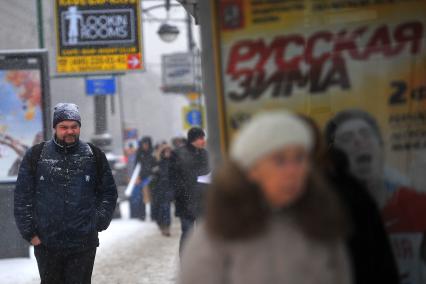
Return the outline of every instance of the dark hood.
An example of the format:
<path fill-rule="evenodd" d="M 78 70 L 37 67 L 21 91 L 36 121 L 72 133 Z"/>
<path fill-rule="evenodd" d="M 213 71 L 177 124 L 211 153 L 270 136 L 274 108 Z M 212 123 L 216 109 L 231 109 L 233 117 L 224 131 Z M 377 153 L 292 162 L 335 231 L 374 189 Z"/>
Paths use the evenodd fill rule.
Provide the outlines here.
<path fill-rule="evenodd" d="M 140 152 L 144 152 L 142 146 L 144 143 L 148 143 L 149 144 L 149 148 L 148 152 L 151 153 L 153 152 L 153 145 L 152 138 L 148 136 L 145 136 L 144 138 L 143 136 L 139 143 L 139 150 Z"/>

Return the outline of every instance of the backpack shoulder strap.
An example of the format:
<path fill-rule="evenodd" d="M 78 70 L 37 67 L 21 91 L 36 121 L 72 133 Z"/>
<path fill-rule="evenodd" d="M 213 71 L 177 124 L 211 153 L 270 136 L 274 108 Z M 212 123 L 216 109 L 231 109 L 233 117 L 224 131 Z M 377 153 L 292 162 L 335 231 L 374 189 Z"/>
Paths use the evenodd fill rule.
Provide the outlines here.
<path fill-rule="evenodd" d="M 93 144 L 91 143 L 87 143 L 91 149 L 94 155 L 96 164 L 96 170 L 97 180 L 100 184 L 101 180 L 103 167 L 103 161 L 102 157 L 103 153 L 100 149 Z"/>
<path fill-rule="evenodd" d="M 41 154 L 45 144 L 45 142 L 41 142 L 41 143 L 35 145 L 31 148 L 30 165 L 30 170 L 32 175 L 35 176 L 36 174 L 38 162 L 40 158 Z"/>

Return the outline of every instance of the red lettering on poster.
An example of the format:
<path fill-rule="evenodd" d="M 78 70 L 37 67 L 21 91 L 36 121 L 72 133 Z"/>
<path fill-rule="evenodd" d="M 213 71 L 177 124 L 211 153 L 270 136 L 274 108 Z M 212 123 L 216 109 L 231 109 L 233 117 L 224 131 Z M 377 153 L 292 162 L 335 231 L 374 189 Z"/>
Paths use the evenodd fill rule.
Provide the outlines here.
<path fill-rule="evenodd" d="M 272 97 L 291 96 L 295 87 L 308 87 L 311 94 L 322 93 L 333 87 L 346 90 L 351 88 L 350 74 L 347 69 L 347 61 L 367 61 L 374 57 L 381 57 L 387 59 L 406 53 L 413 55 L 419 54 L 422 49 L 422 40 L 424 36 L 424 28 L 422 23 L 414 21 L 401 24 L 393 28 L 383 24 L 373 29 L 364 26 L 351 30 L 341 30 L 337 32 L 325 31 L 319 31 L 307 37 L 303 35 L 295 34 L 277 36 L 269 42 L 262 38 L 254 40 L 248 39 L 236 42 L 230 49 L 226 72 L 239 86 L 242 91 L 232 91 L 228 94 L 231 99 L 238 101 L 249 98 L 256 99 L 262 96 L 267 89 L 272 89 Z"/>

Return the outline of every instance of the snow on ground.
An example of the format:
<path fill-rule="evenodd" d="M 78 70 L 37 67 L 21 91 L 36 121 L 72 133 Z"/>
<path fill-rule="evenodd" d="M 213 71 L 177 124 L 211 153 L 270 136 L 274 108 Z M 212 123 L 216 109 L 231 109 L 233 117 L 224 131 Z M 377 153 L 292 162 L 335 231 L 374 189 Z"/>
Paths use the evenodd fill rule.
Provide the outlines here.
<path fill-rule="evenodd" d="M 176 282 L 176 275 L 178 263 L 178 247 L 179 233 L 178 226 L 173 226 L 173 236 L 169 238 L 162 237 L 154 223 L 142 223 L 138 221 L 121 221 L 116 223 L 112 224 L 111 233 L 100 235 L 101 246 L 95 264 L 93 276 L 93 283 L 130 284 L 171 284 Z"/>
<path fill-rule="evenodd" d="M 171 284 L 176 282 L 176 275 L 178 264 L 178 258 L 179 228 L 175 220 L 171 238 L 166 238 L 161 236 L 155 224 L 151 222 L 142 222 L 135 220 L 124 220 L 113 220 L 108 230 L 100 234 L 100 242 L 94 268 L 92 284 Z M 24 258 L 0 260 L 0 283 L 5 284 L 34 284 L 39 283 L 38 271 L 35 259 L 33 258 Z"/>
<path fill-rule="evenodd" d="M 4 259 L 0 260 L 0 283 L 9 284 L 19 284 L 40 283 L 39 279 L 36 261 L 34 258 L 17 258 L 13 259 Z"/>

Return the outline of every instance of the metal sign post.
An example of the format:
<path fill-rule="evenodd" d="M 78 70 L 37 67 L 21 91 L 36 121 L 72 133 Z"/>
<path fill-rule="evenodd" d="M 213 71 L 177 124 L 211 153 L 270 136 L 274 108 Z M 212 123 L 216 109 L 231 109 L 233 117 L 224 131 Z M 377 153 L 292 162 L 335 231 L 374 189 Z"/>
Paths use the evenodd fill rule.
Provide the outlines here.
<path fill-rule="evenodd" d="M 109 77 L 90 77 L 86 78 L 86 95 L 94 97 L 94 109 L 95 133 L 92 138 L 92 142 L 96 145 L 100 147 L 105 151 L 108 151 L 111 145 L 112 141 L 112 136 L 108 133 L 107 108 L 107 96 L 110 96 L 111 100 L 111 111 L 115 113 L 114 100 L 113 96 L 114 96 L 116 92 L 116 82 L 115 77 L 107 76 Z"/>

